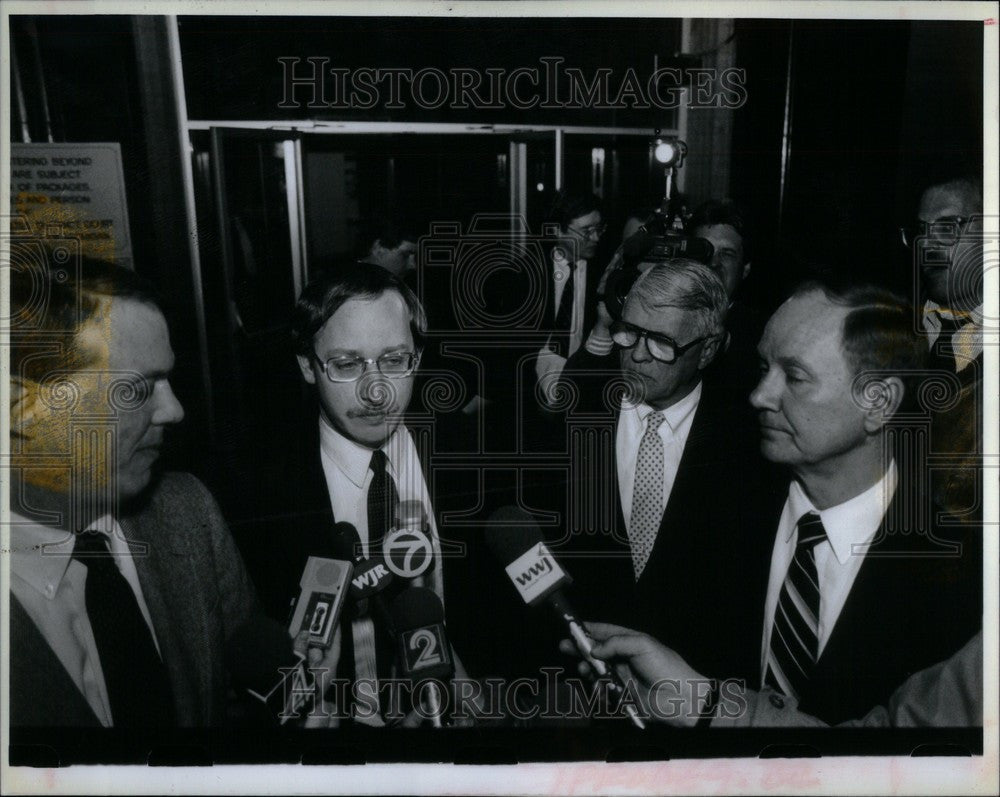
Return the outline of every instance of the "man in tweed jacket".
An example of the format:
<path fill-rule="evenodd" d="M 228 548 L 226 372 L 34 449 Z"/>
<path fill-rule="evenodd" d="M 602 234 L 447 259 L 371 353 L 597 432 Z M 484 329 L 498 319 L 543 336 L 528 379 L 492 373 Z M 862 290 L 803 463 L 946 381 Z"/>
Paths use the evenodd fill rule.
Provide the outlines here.
<path fill-rule="evenodd" d="M 174 358 L 164 317 L 152 293 L 136 275 L 103 263 L 83 260 L 78 276 L 46 269 L 12 276 L 11 437 L 10 726 L 129 727 L 211 726 L 226 723 L 227 675 L 223 650 L 236 629 L 257 611 L 253 587 L 214 499 L 199 481 L 189 474 L 169 473 L 157 478 L 154 469 L 165 429 L 184 417 L 168 381 Z M 87 558 L 81 556 L 85 537 L 103 546 Z"/>

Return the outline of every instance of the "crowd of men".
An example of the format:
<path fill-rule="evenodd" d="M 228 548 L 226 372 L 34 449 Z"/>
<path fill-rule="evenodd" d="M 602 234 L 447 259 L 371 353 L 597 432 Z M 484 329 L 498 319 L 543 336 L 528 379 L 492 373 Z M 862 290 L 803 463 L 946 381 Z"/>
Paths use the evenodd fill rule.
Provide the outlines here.
<path fill-rule="evenodd" d="M 531 511 L 544 538 L 544 551 L 573 576 L 572 597 L 596 644 L 592 655 L 614 666 L 645 715 L 676 725 L 977 725 L 982 723 L 982 191 L 976 181 L 956 180 L 926 189 L 915 228 L 902 231 L 920 269 L 919 294 L 904 297 L 863 282 L 803 281 L 768 319 L 761 318 L 740 294 L 750 270 L 749 237 L 738 207 L 710 200 L 689 218 L 681 234 L 657 228 L 657 213 L 640 214 L 609 266 L 594 260 L 605 227 L 596 196 L 561 196 L 551 215 L 559 231 L 542 262 L 535 344 L 528 356 L 501 355 L 461 375 L 465 400 L 445 410 L 448 435 L 434 436 L 435 412 L 411 407 L 422 367 L 446 370 L 447 341 L 436 314 L 455 299 L 431 280 L 416 280 L 423 298 L 439 290 L 426 309 L 412 287 L 416 243 L 395 231 L 378 236 L 361 262 L 320 274 L 299 297 L 292 326 L 301 379 L 313 390 L 312 433 L 282 486 L 288 513 L 261 519 L 267 567 L 249 575 L 219 507 L 199 480 L 183 473 L 158 473 L 163 434 L 185 416 L 168 380 L 174 363 L 165 316 L 154 291 L 133 272 L 85 259 L 75 275 L 55 264 L 42 272 L 12 274 L 11 342 L 11 726 L 217 726 L 235 721 L 245 670 L 246 628 L 286 627 L 310 557 L 352 561 L 354 573 L 386 574 L 384 544 L 402 525 L 428 544 L 428 567 L 360 597 L 349 593 L 332 642 L 317 649 L 308 634 L 285 638 L 313 667 L 315 706 L 330 698 L 337 711 L 295 720 L 311 726 L 463 723 L 442 710 L 393 712 L 380 683 L 416 671 L 432 654 L 448 666 L 431 672 L 454 683 L 538 677 L 543 665 L 563 665 L 564 680 L 577 666 L 559 655 L 560 635 L 525 605 L 483 542 L 484 516 L 510 504 Z M 519 432 L 515 454 L 500 458 L 495 469 L 449 467 L 449 441 L 465 436 Z M 426 590 L 444 607 L 433 642 L 403 635 L 399 620 Z M 366 695 L 330 698 L 329 679 L 375 685 Z M 709 242 L 700 258 L 677 253 L 678 240 Z M 948 400 L 926 406 L 927 380 L 939 380 Z M 513 281 L 502 292 L 504 301 L 524 300 Z M 561 643 L 563 652 L 581 656 L 580 641 Z M 594 676 L 596 661 L 588 655 L 579 670 Z"/>

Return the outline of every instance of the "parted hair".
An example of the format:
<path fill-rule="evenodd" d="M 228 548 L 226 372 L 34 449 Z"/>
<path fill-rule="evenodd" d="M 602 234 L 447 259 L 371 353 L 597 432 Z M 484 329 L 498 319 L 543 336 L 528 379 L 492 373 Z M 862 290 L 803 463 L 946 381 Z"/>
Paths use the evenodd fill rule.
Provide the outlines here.
<path fill-rule="evenodd" d="M 710 268 L 696 261 L 685 258 L 673 258 L 654 266 L 640 276 L 629 292 L 626 302 L 634 299 L 650 310 L 672 307 L 696 312 L 700 320 L 699 334 L 706 336 L 721 335 L 724 331 L 724 323 L 729 301 L 721 280 Z"/>

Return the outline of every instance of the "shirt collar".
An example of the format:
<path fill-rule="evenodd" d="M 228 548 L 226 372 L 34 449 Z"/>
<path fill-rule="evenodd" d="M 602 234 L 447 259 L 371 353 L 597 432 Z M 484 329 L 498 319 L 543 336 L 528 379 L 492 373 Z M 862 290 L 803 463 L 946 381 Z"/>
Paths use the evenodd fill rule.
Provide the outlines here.
<path fill-rule="evenodd" d="M 553 248 L 552 253 L 553 264 L 556 269 L 569 269 L 569 261 L 564 257 L 562 248 L 558 246 Z M 582 259 L 576 261 L 576 265 L 577 269 L 585 268 L 587 261 Z"/>
<path fill-rule="evenodd" d="M 930 325 L 937 330 L 940 326 L 939 317 L 948 318 L 961 322 L 963 327 L 970 325 L 978 327 L 983 325 L 983 305 L 981 304 L 973 310 L 966 312 L 956 312 L 949 308 L 945 308 L 933 300 L 928 299 L 924 306 L 924 313 L 925 327 L 930 321 Z"/>
<path fill-rule="evenodd" d="M 11 572 L 50 600 L 54 597 L 70 563 L 75 541 L 75 535 L 65 530 L 44 526 L 27 519 L 12 510 L 10 514 Z"/>
<path fill-rule="evenodd" d="M 831 545 L 838 560 L 842 565 L 847 563 L 852 555 L 863 555 L 866 551 L 860 546 L 866 546 L 871 541 L 878 529 L 896 489 L 898 478 L 896 465 L 894 460 L 880 479 L 864 492 L 840 504 L 821 511 L 814 507 L 797 480 L 792 481 L 789 491 L 789 503 L 792 521 L 785 540 L 789 543 L 796 530 L 796 522 L 804 513 L 813 512 L 819 515 Z"/>
<path fill-rule="evenodd" d="M 358 488 L 363 487 L 370 465 L 373 451 L 346 438 L 331 426 L 321 414 L 319 422 L 320 426 L 320 444 L 322 454 L 329 458 L 348 478 Z M 400 430 L 404 427 L 401 423 L 381 448 L 386 455 L 390 474 L 396 476 L 396 463 L 400 461 L 402 447 Z"/>
<path fill-rule="evenodd" d="M 674 434 L 677 430 L 695 410 L 699 402 L 702 391 L 702 383 L 699 381 L 695 388 L 684 398 L 667 408 L 659 411 L 664 417 L 666 424 Z M 633 405 L 623 399 L 623 410 L 635 410 L 641 425 L 645 425 L 647 417 L 655 410 L 647 404 Z"/>

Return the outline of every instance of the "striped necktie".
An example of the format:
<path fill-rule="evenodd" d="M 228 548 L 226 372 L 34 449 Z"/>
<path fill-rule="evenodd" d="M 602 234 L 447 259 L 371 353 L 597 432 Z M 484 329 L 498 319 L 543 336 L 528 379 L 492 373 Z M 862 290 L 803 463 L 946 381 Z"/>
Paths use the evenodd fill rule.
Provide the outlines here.
<path fill-rule="evenodd" d="M 789 696 L 798 697 L 809 680 L 818 657 L 818 621 L 820 605 L 820 594 L 814 548 L 827 537 L 819 515 L 809 511 L 798 520 L 798 538 L 794 555 L 781 589 L 772 628 L 765 677 L 765 684 Z"/>

